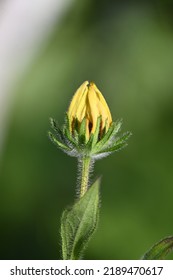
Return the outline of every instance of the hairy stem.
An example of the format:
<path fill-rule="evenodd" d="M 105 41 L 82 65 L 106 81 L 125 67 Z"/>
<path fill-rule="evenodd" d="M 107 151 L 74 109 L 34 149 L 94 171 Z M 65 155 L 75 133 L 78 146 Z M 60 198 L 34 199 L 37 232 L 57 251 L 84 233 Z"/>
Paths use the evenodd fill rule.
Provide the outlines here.
<path fill-rule="evenodd" d="M 89 157 L 84 157 L 80 159 L 80 161 L 79 168 L 81 169 L 80 176 L 80 198 L 85 194 L 88 188 L 89 178 L 90 172 L 92 161 L 93 160 Z"/>

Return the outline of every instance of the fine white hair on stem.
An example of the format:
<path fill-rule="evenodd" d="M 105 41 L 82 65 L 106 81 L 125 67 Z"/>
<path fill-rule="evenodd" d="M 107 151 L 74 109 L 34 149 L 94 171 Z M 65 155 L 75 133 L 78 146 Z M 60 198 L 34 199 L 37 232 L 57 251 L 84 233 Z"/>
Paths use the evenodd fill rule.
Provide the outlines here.
<path fill-rule="evenodd" d="M 77 200 L 80 196 L 81 191 L 82 175 L 84 159 L 83 157 L 78 157 L 77 175 L 77 179 L 76 190 Z M 87 190 L 90 184 L 90 178 L 93 172 L 94 166 L 94 162 L 96 161 L 92 158 L 90 158 L 90 162 L 87 177 L 88 175 L 87 180 Z"/>

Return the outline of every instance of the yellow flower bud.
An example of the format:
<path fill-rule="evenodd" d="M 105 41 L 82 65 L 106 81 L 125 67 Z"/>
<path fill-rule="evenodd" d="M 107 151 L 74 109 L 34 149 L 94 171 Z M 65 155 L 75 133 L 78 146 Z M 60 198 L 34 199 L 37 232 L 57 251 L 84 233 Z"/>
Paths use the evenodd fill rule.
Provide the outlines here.
<path fill-rule="evenodd" d="M 89 139 L 90 135 L 95 132 L 98 117 L 102 116 L 101 117 L 100 133 L 100 135 L 105 128 L 106 132 L 110 126 L 112 122 L 112 119 L 110 111 L 108 106 L 102 94 L 98 89 L 94 83 L 92 82 L 85 81 L 78 89 L 73 97 L 67 113 L 69 118 L 70 123 L 70 127 L 71 133 L 73 133 L 73 129 L 74 123 L 77 119 L 80 125 L 85 116 L 86 120 L 86 138 Z"/>

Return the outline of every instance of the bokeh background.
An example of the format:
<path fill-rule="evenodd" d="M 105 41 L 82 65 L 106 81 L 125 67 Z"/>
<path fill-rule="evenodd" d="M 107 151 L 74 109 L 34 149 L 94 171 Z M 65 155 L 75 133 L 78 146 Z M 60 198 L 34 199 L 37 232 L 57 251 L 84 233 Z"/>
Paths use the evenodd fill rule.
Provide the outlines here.
<path fill-rule="evenodd" d="M 75 158 L 71 158 L 59 151 L 48 139 L 49 117 L 55 117 L 59 123 L 63 123 L 64 114 L 74 93 L 83 81 L 88 80 L 94 81 L 105 97 L 111 110 L 114 120 L 123 118 L 123 131 L 132 130 L 133 136 L 129 139 L 127 148 L 96 163 L 93 178 L 102 174 L 100 219 L 98 229 L 88 247 L 84 259 L 138 259 L 155 243 L 167 236 L 173 235 L 173 74 L 173 19 L 172 14 L 173 0 L 147 1 L 85 0 L 81 1 L 69 0 L 41 0 L 35 1 L 5 0 L 0 2 L 0 169 L 0 251 L 1 259 L 61 259 L 59 230 L 61 213 L 65 207 L 73 202 L 75 197 L 77 164 Z M 173 258 L 173 254 L 168 257 Z"/>

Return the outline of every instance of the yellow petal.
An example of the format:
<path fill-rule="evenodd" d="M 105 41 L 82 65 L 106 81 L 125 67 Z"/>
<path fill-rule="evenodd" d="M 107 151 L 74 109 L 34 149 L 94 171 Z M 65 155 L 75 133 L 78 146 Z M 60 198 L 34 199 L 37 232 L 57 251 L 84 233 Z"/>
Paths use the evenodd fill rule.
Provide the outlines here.
<path fill-rule="evenodd" d="M 105 127 L 106 131 L 107 129 L 110 125 L 112 123 L 112 119 L 110 111 L 108 106 L 103 96 L 94 83 L 92 82 L 85 81 L 78 89 L 73 97 L 67 113 L 69 117 L 71 133 L 73 129 L 74 120 L 77 119 L 80 126 L 80 124 L 85 116 L 86 120 L 86 138 L 89 139 L 90 134 L 95 132 L 97 121 L 99 116 L 100 117 L 101 115 L 101 127 L 100 134 Z"/>
<path fill-rule="evenodd" d="M 85 81 L 77 90 L 73 97 L 71 102 L 67 113 L 68 113 L 69 118 L 73 116 L 73 117 L 75 116 L 78 109 L 78 107 L 81 102 L 81 104 L 83 103 L 84 105 L 85 101 L 86 93 L 88 89 L 87 85 L 90 83 L 87 81 Z"/>
<path fill-rule="evenodd" d="M 94 83 L 93 85 L 92 85 L 100 101 L 103 105 L 104 109 L 105 108 L 107 115 L 109 123 L 112 123 L 112 119 L 110 111 L 105 99 L 102 94 L 96 86 Z"/>
<path fill-rule="evenodd" d="M 99 112 L 98 100 L 95 92 L 93 88 L 91 87 L 89 87 L 88 96 L 88 108 L 87 113 L 88 111 L 88 117 L 91 123 L 92 123 L 92 127 L 91 132 L 94 133 L 96 128 L 97 120 L 97 119 L 101 114 Z"/>

